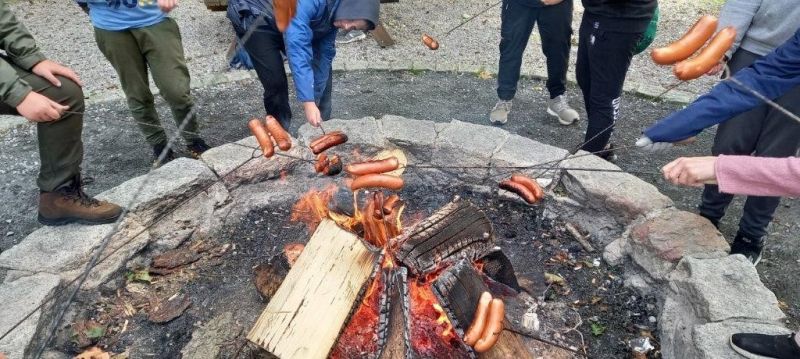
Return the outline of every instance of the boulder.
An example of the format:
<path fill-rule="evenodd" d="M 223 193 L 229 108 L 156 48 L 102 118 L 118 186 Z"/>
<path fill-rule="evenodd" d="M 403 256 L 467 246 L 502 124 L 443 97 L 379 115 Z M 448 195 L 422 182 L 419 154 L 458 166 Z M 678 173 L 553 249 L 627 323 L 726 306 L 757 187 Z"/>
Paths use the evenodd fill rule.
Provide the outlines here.
<path fill-rule="evenodd" d="M 227 312 L 219 315 L 213 318 L 194 331 L 190 341 L 181 351 L 183 359 L 213 359 L 217 358 L 223 345 L 238 334 L 239 329 L 235 322 L 231 313 Z"/>
<path fill-rule="evenodd" d="M 48 316 L 52 304 L 46 304 L 47 299 L 56 292 L 61 282 L 60 278 L 56 275 L 44 273 L 39 273 L 33 275 L 20 278 L 13 281 L 0 284 L 0 309 L 0 334 L 5 333 L 20 321 L 23 322 L 0 341 L 0 353 L 4 353 L 10 358 L 23 358 L 26 350 L 36 336 L 37 328 L 40 318 Z M 27 319 L 22 319 L 31 313 Z M 36 308 L 43 306 L 41 310 Z"/>
<path fill-rule="evenodd" d="M 227 144 L 212 149 L 201 155 L 201 160 L 216 173 L 230 190 L 244 184 L 255 183 L 270 179 L 279 178 L 282 174 L 294 171 L 296 167 L 306 163 L 296 158 L 313 158 L 313 154 L 296 139 L 292 139 L 293 146 L 289 151 L 283 152 L 276 148 L 277 154 L 270 158 L 264 158 L 255 138 L 251 136 L 236 142 Z M 281 155 L 288 155 L 294 158 Z"/>
<path fill-rule="evenodd" d="M 446 168 L 450 166 L 479 167 L 485 167 L 489 165 L 494 154 L 508 139 L 510 135 L 507 131 L 495 127 L 491 127 L 453 120 L 449 125 L 444 127 L 439 132 L 433 150 L 431 165 L 440 166 L 443 171 L 457 175 L 461 180 L 475 182 L 482 182 L 489 172 L 486 168 Z"/>
<path fill-rule="evenodd" d="M 431 121 L 415 120 L 393 115 L 386 115 L 377 121 L 378 122 L 383 134 L 385 140 L 390 144 L 400 148 L 411 156 L 412 163 L 428 163 L 431 159 L 431 150 L 435 142 L 437 134 L 435 128 L 435 123 Z"/>

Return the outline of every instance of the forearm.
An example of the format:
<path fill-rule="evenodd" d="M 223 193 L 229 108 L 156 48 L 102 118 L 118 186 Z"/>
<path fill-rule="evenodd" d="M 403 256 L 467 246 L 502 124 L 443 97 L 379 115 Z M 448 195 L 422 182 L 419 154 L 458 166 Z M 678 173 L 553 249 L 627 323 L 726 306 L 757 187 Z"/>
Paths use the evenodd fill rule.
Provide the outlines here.
<path fill-rule="evenodd" d="M 23 80 L 18 75 L 15 69 L 2 58 L 0 58 L 0 101 L 12 107 L 17 107 L 27 95 L 31 91 L 31 87 Z"/>
<path fill-rule="evenodd" d="M 26 70 L 30 70 L 35 65 L 45 59 L 44 55 L 40 52 L 33 38 L 24 26 L 19 22 L 11 9 L 4 1 L 0 1 L 0 49 L 4 50 L 10 59 L 17 65 Z"/>
<path fill-rule="evenodd" d="M 721 192 L 727 193 L 760 196 L 800 196 L 800 158 L 795 157 L 783 158 L 774 158 L 743 156 L 730 156 L 720 155 L 716 162 L 716 171 L 717 181 Z"/>

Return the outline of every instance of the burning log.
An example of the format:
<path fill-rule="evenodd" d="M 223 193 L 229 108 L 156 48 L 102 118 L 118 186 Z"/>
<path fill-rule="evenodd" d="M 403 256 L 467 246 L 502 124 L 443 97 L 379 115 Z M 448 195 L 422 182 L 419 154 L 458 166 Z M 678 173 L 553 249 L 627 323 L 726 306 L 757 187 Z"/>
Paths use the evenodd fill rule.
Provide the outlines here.
<path fill-rule="evenodd" d="M 249 340 L 280 358 L 326 358 L 350 314 L 377 262 L 379 254 L 371 251 L 354 235 L 340 228 L 333 222 L 326 219 L 321 222 L 300 256 L 248 335 Z"/>
<path fill-rule="evenodd" d="M 481 294 L 489 289 L 483 278 L 482 274 L 478 272 L 471 261 L 462 260 L 441 274 L 433 285 L 433 289 L 443 306 L 448 309 L 449 315 L 459 335 L 463 337 L 464 331 L 472 322 Z M 532 354 L 526 349 L 521 337 L 517 334 L 507 331 L 503 331 L 494 347 L 488 351 L 480 354 L 480 358 L 533 358 Z M 509 327 L 510 323 L 506 319 L 504 326 Z"/>
<path fill-rule="evenodd" d="M 478 208 L 469 202 L 457 200 L 446 205 L 428 218 L 415 226 L 398 239 L 399 248 L 397 249 L 396 258 L 408 267 L 414 275 L 422 275 L 431 273 L 446 265 L 454 263 L 462 258 L 466 258 L 473 261 L 484 256 L 491 251 L 494 246 L 494 240 L 493 229 L 487 216 Z"/>
<path fill-rule="evenodd" d="M 407 270 L 401 266 L 397 268 L 385 268 L 383 274 L 385 279 L 391 278 L 388 284 L 384 297 L 385 303 L 381 304 L 380 325 L 380 329 L 378 333 L 378 341 L 381 349 L 377 357 L 380 359 L 394 359 L 413 358 L 409 335 L 410 311 L 408 299 L 409 295 L 407 280 Z"/>

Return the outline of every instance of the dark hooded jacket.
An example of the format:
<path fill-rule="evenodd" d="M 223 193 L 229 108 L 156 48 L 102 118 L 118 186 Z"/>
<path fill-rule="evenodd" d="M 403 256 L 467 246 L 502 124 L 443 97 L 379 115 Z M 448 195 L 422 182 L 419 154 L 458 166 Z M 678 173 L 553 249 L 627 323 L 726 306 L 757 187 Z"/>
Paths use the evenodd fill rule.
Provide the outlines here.
<path fill-rule="evenodd" d="M 584 7 L 584 21 L 598 22 L 600 27 L 608 31 L 627 32 L 644 32 L 651 20 L 658 4 L 658 0 L 581 0 Z"/>

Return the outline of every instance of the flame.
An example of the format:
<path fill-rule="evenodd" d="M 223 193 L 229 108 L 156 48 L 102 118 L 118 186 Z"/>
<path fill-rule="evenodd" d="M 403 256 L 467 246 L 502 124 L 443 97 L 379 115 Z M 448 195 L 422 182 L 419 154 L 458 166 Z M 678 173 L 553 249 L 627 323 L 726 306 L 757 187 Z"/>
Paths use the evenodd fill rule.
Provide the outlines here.
<path fill-rule="evenodd" d="M 337 188 L 332 184 L 322 190 L 313 189 L 308 192 L 293 206 L 292 213 L 290 220 L 294 222 L 302 222 L 306 224 L 310 232 L 314 231 L 323 218 L 329 218 L 330 211 L 328 206 Z"/>
<path fill-rule="evenodd" d="M 364 298 L 346 326 L 339 338 L 331 353 L 330 358 L 335 359 L 339 359 L 357 357 L 364 353 L 377 351 L 377 343 L 374 339 L 374 335 L 378 325 L 379 320 L 380 302 L 380 297 L 385 285 L 385 281 L 381 273 L 379 272 L 364 295 Z"/>
<path fill-rule="evenodd" d="M 430 284 L 422 283 L 412 280 L 409 284 L 412 317 L 425 318 L 417 324 L 426 323 L 435 324 L 434 332 L 438 335 L 442 343 L 449 343 L 454 340 L 459 340 L 456 336 L 449 318 L 433 293 Z M 428 338 L 423 335 L 411 335 L 417 341 L 420 348 L 432 348 L 435 344 Z M 425 331 L 424 325 L 415 325 L 421 331 Z"/>

